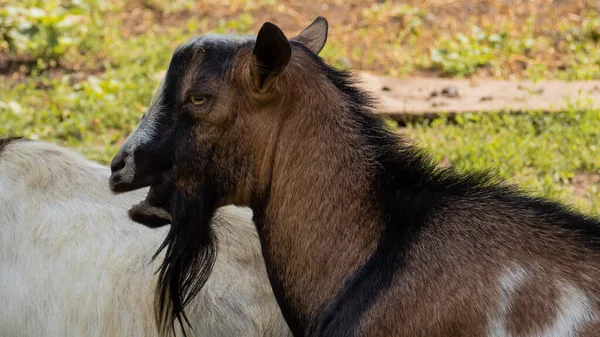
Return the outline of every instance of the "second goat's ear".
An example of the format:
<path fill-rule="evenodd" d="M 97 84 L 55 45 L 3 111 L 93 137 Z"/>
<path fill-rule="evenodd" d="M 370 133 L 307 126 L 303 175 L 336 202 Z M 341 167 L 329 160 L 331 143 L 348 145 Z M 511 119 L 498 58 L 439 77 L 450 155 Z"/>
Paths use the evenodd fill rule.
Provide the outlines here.
<path fill-rule="evenodd" d="M 261 28 L 258 34 L 253 51 L 252 70 L 252 75 L 257 89 L 262 92 L 268 90 L 273 81 L 286 67 L 291 57 L 291 47 L 288 40 L 280 28 L 270 22 L 266 22 Z"/>
<path fill-rule="evenodd" d="M 327 40 L 328 30 L 328 24 L 327 20 L 323 17 L 319 16 L 306 28 L 300 33 L 296 36 L 290 39 L 301 43 L 314 53 L 318 55 L 325 45 Z"/>

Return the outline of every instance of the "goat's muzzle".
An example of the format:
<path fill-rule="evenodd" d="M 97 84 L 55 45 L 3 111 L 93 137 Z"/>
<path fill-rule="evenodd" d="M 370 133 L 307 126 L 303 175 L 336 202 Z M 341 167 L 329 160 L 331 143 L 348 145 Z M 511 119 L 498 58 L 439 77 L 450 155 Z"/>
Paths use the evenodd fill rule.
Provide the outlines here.
<path fill-rule="evenodd" d="M 122 193 L 157 184 L 159 181 L 159 174 L 154 172 L 150 172 L 145 162 L 148 161 L 143 158 L 135 158 L 138 157 L 145 157 L 142 152 L 137 150 L 135 154 L 122 150 L 120 150 L 115 156 L 110 164 L 111 174 L 109 181 L 109 188 L 115 193 Z"/>

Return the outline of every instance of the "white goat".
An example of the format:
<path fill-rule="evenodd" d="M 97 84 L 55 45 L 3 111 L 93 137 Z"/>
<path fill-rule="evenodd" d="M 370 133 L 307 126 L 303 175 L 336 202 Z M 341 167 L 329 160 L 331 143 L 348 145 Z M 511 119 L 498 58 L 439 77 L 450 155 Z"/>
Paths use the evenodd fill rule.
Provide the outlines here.
<path fill-rule="evenodd" d="M 163 256 L 150 260 L 166 235 L 169 226 L 152 230 L 128 220 L 127 212 L 130 207 L 145 198 L 147 189 L 116 196 L 108 188 L 109 169 L 86 159 L 70 150 L 44 142 L 17 140 L 0 140 L 0 259 L 0 337 L 145 336 L 158 336 L 154 319 L 154 294 L 157 278 L 155 273 Z M 189 318 L 196 336 L 291 336 L 268 282 L 258 239 L 248 210 L 234 207 L 221 208 L 215 220 L 216 234 L 220 241 L 215 269 L 206 286 L 190 305 Z"/>

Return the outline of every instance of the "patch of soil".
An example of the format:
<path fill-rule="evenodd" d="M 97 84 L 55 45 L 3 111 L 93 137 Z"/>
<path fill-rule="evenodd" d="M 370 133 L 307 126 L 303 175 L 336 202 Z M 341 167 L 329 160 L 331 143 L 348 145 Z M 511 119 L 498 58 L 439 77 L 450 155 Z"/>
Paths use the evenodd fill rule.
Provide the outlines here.
<path fill-rule="evenodd" d="M 580 81 L 573 81 L 569 82 L 552 80 L 530 81 L 514 81 L 487 79 L 471 79 L 467 80 L 440 78 L 415 77 L 404 79 L 375 75 L 370 72 L 362 72 L 357 72 L 361 86 L 376 97 L 379 102 L 379 111 L 399 122 L 418 117 L 435 118 L 441 113 L 446 113 L 449 118 L 461 113 L 477 113 L 491 111 L 504 111 L 516 113 L 534 110 L 549 112 L 565 111 L 569 108 L 567 98 L 575 99 L 582 93 L 591 99 L 590 107 L 600 108 L 600 80 Z"/>
<path fill-rule="evenodd" d="M 444 77 L 439 70 L 406 66 L 407 63 L 414 63 L 418 56 L 429 55 L 434 41 L 443 36 L 452 37 L 459 33 L 470 33 L 472 25 L 501 27 L 510 22 L 517 36 L 523 35 L 519 30 L 535 13 L 534 36 L 546 36 L 553 41 L 558 41 L 562 38 L 556 28 L 563 23 L 578 24 L 587 11 L 600 11 L 600 1 L 588 0 L 378 0 L 371 1 L 355 0 L 279 0 L 270 5 L 268 1 L 222 0 L 197 0 L 193 9 L 173 12 L 167 12 L 145 0 L 126 1 L 122 11 L 104 14 L 106 24 L 117 23 L 123 36 L 130 37 L 151 32 L 159 34 L 175 27 L 184 27 L 189 19 L 205 19 L 198 32 L 189 32 L 198 35 L 215 28 L 220 21 L 236 20 L 243 14 L 248 14 L 253 18 L 252 31 L 256 32 L 265 21 L 277 23 L 290 38 L 320 15 L 326 17 L 330 24 L 329 37 L 330 45 L 334 43 L 339 62 L 357 70 L 363 70 L 395 76 Z M 558 49 L 526 55 L 521 59 L 509 60 L 505 68 L 511 75 L 519 76 L 524 74 L 529 64 L 544 64 L 550 72 L 568 67 L 568 58 Z M 0 77 L 18 81 L 31 72 L 32 59 L 10 59 L 4 51 L 0 51 Z M 379 14 L 363 15 L 377 6 L 390 6 L 409 5 L 424 14 L 417 36 L 410 39 L 404 36 L 410 24 L 410 14 L 379 10 Z M 103 69 L 78 69 L 77 64 L 60 64 L 48 72 L 55 72 L 57 77 L 65 73 L 80 72 L 99 73 Z M 494 78 L 500 76 L 489 68 L 481 67 L 472 78 Z"/>
<path fill-rule="evenodd" d="M 571 182 L 574 189 L 574 192 L 577 197 L 584 198 L 588 198 L 589 189 L 594 186 L 600 188 L 600 173 L 585 171 L 576 172 Z"/>
<path fill-rule="evenodd" d="M 31 57 L 25 57 L 17 58 L 11 57 L 6 53 L 0 52 L 0 76 L 12 75 L 14 72 L 26 73 L 30 72 L 32 67 L 36 64 L 36 60 Z"/>
<path fill-rule="evenodd" d="M 15 56 L 4 52 L 0 52 L 0 81 L 5 80 L 9 80 L 15 84 L 25 81 L 28 77 L 32 76 L 32 72 L 38 61 L 33 57 L 24 55 Z M 81 62 L 69 62 L 62 60 L 52 64 L 47 68 L 43 70 L 37 69 L 40 74 L 47 74 L 49 78 L 60 78 L 64 75 L 71 74 L 73 83 L 77 83 L 82 81 L 89 75 L 97 75 L 105 71 L 104 62 L 97 62 L 93 68 L 87 67 Z"/>
<path fill-rule="evenodd" d="M 250 14 L 254 20 L 251 31 L 257 31 L 266 20 L 276 23 L 290 36 L 294 35 L 320 15 L 325 16 L 330 23 L 330 40 L 335 40 L 350 61 L 352 68 L 392 74 L 415 55 L 428 55 L 434 41 L 441 36 L 454 36 L 458 33 L 469 33 L 472 25 L 501 27 L 510 22 L 517 36 L 523 33 L 519 31 L 535 13 L 534 35 L 547 37 L 553 40 L 560 39 L 556 32 L 559 23 L 579 24 L 587 11 L 600 11 L 600 2 L 591 0 L 408 0 L 404 1 L 320 0 L 297 0 L 279 1 L 274 5 L 258 4 L 248 9 L 248 1 L 230 0 L 213 0 L 197 1 L 194 9 L 172 13 L 165 13 L 160 8 L 148 5 L 144 0 L 129 1 L 121 13 L 110 14 L 108 18 L 119 21 L 123 27 L 122 32 L 127 36 L 143 34 L 157 24 L 162 29 L 184 25 L 187 20 L 194 18 L 207 19 L 207 29 L 213 29 L 220 20 L 235 20 L 242 14 Z M 393 5 L 410 5 L 426 14 L 420 27 L 416 42 L 403 41 L 402 35 L 408 24 L 406 14 L 384 12 L 375 17 L 363 16 L 364 11 L 389 2 Z M 512 60 L 506 67 L 515 75 L 522 74 L 530 63 L 542 58 L 550 71 L 565 67 L 567 60 L 559 50 L 543 50 L 543 55 L 529 55 L 525 58 Z M 438 70 L 417 68 L 411 70 L 410 75 L 436 77 L 441 75 Z M 489 69 L 481 68 L 473 77 L 488 78 L 498 76 Z M 399 47 L 389 48 L 385 47 L 398 43 Z M 361 50 L 360 56 L 352 55 Z"/>

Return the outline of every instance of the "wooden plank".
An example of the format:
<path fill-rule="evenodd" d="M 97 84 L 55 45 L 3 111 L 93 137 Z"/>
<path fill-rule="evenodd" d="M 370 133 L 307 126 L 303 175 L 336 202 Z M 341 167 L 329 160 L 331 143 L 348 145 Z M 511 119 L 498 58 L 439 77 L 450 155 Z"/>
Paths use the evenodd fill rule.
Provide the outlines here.
<path fill-rule="evenodd" d="M 534 110 L 550 112 L 565 111 L 568 107 L 568 100 L 590 99 L 589 107 L 600 108 L 600 81 L 542 81 L 536 82 L 526 81 L 480 80 L 462 80 L 439 78 L 418 78 L 400 79 L 378 76 L 364 72 L 358 73 L 363 87 L 375 95 L 380 101 L 380 113 L 397 120 L 408 120 L 417 117 L 433 118 L 444 112 L 450 116 L 462 113 L 477 113 L 503 110 L 509 112 L 521 112 Z"/>

